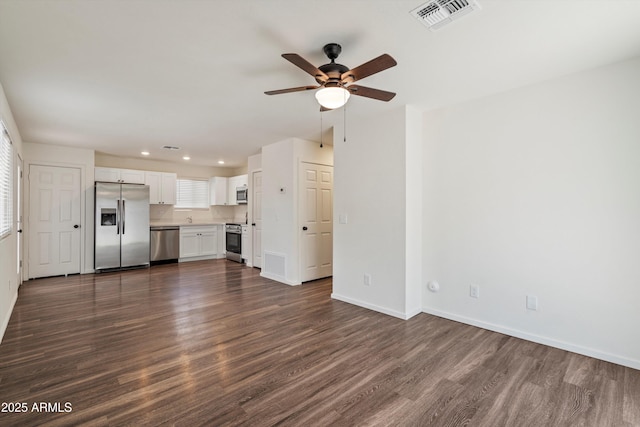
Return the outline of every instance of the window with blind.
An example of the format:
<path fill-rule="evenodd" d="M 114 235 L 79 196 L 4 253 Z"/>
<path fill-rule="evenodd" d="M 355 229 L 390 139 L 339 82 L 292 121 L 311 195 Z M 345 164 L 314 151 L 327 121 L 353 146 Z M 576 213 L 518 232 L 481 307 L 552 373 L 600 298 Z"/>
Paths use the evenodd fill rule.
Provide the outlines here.
<path fill-rule="evenodd" d="M 0 131 L 1 135 L 0 148 L 0 239 L 11 234 L 13 218 L 13 205 L 12 201 L 13 185 L 13 153 L 11 141 L 7 130 L 4 123 L 0 122 Z"/>
<path fill-rule="evenodd" d="M 209 184 L 208 180 L 184 179 L 177 179 L 177 189 L 176 187 L 177 200 L 174 206 L 176 208 L 209 208 Z"/>

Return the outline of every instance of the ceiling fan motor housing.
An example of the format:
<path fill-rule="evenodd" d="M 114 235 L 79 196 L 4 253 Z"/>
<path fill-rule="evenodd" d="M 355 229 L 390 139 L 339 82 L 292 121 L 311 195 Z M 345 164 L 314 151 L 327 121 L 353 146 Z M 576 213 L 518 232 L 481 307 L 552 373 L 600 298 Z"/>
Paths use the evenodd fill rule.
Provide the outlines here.
<path fill-rule="evenodd" d="M 318 67 L 318 69 L 328 76 L 329 80 L 324 83 L 324 80 L 317 77 L 316 80 L 319 84 L 324 84 L 325 87 L 342 87 L 341 79 L 341 75 L 350 69 L 342 64 L 335 63 L 335 59 L 340 55 L 342 49 L 340 45 L 336 43 L 330 43 L 323 46 L 323 51 L 325 54 L 331 61 L 330 63 Z"/>
<path fill-rule="evenodd" d="M 335 61 L 342 51 L 342 47 L 337 43 L 327 43 L 322 49 L 323 53 L 332 61 L 328 64 L 325 64 L 318 67 L 319 70 L 326 74 L 330 79 L 326 81 L 320 77 L 316 77 L 316 81 L 320 84 L 326 87 L 341 87 L 342 85 L 341 78 L 342 74 L 349 71 L 349 67 L 341 64 L 337 64 Z"/>
<path fill-rule="evenodd" d="M 341 75 L 350 70 L 347 66 L 333 62 L 332 63 L 326 64 L 317 68 L 329 77 L 329 79 L 325 85 L 325 86 L 333 86 L 329 83 L 334 83 L 337 85 L 341 85 Z M 316 78 L 316 81 L 321 85 L 323 81 L 321 79 Z"/>

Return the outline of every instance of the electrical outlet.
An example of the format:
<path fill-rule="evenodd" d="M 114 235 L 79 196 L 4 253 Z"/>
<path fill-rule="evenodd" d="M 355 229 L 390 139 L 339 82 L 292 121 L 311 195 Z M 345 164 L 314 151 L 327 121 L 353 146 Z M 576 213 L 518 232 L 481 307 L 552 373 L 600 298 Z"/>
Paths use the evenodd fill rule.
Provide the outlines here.
<path fill-rule="evenodd" d="M 472 284 L 471 286 L 470 284 L 470 296 L 473 298 L 479 298 L 479 285 Z"/>
<path fill-rule="evenodd" d="M 538 310 L 538 300 L 536 296 L 532 296 L 528 295 L 526 297 L 526 308 L 529 310 L 534 310 L 534 311 Z"/>
<path fill-rule="evenodd" d="M 370 274 L 364 274 L 364 285 L 366 286 L 370 286 L 372 281 L 371 276 Z"/>

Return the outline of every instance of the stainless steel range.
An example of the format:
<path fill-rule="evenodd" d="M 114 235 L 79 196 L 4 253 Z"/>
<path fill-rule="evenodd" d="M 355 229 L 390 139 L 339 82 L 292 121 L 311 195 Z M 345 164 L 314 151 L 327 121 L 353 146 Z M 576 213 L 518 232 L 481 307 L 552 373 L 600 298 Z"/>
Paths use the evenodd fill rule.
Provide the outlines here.
<path fill-rule="evenodd" d="M 233 261 L 237 262 L 242 263 L 242 228 L 240 224 L 232 223 L 228 223 L 225 225 L 226 239 L 226 258 Z"/>

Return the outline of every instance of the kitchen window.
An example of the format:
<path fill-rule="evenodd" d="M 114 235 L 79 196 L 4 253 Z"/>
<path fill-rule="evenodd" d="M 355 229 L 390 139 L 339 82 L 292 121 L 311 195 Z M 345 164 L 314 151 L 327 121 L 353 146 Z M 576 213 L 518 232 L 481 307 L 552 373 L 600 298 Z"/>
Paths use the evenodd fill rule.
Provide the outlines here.
<path fill-rule="evenodd" d="M 0 239 L 1 239 L 11 234 L 13 218 L 13 205 L 12 201 L 13 185 L 13 148 L 9 134 L 3 122 L 0 121 L 0 127 L 1 137 L 0 146 Z"/>
<path fill-rule="evenodd" d="M 190 179 L 177 179 L 176 190 L 177 199 L 174 208 L 209 208 L 209 184 L 208 180 Z"/>

